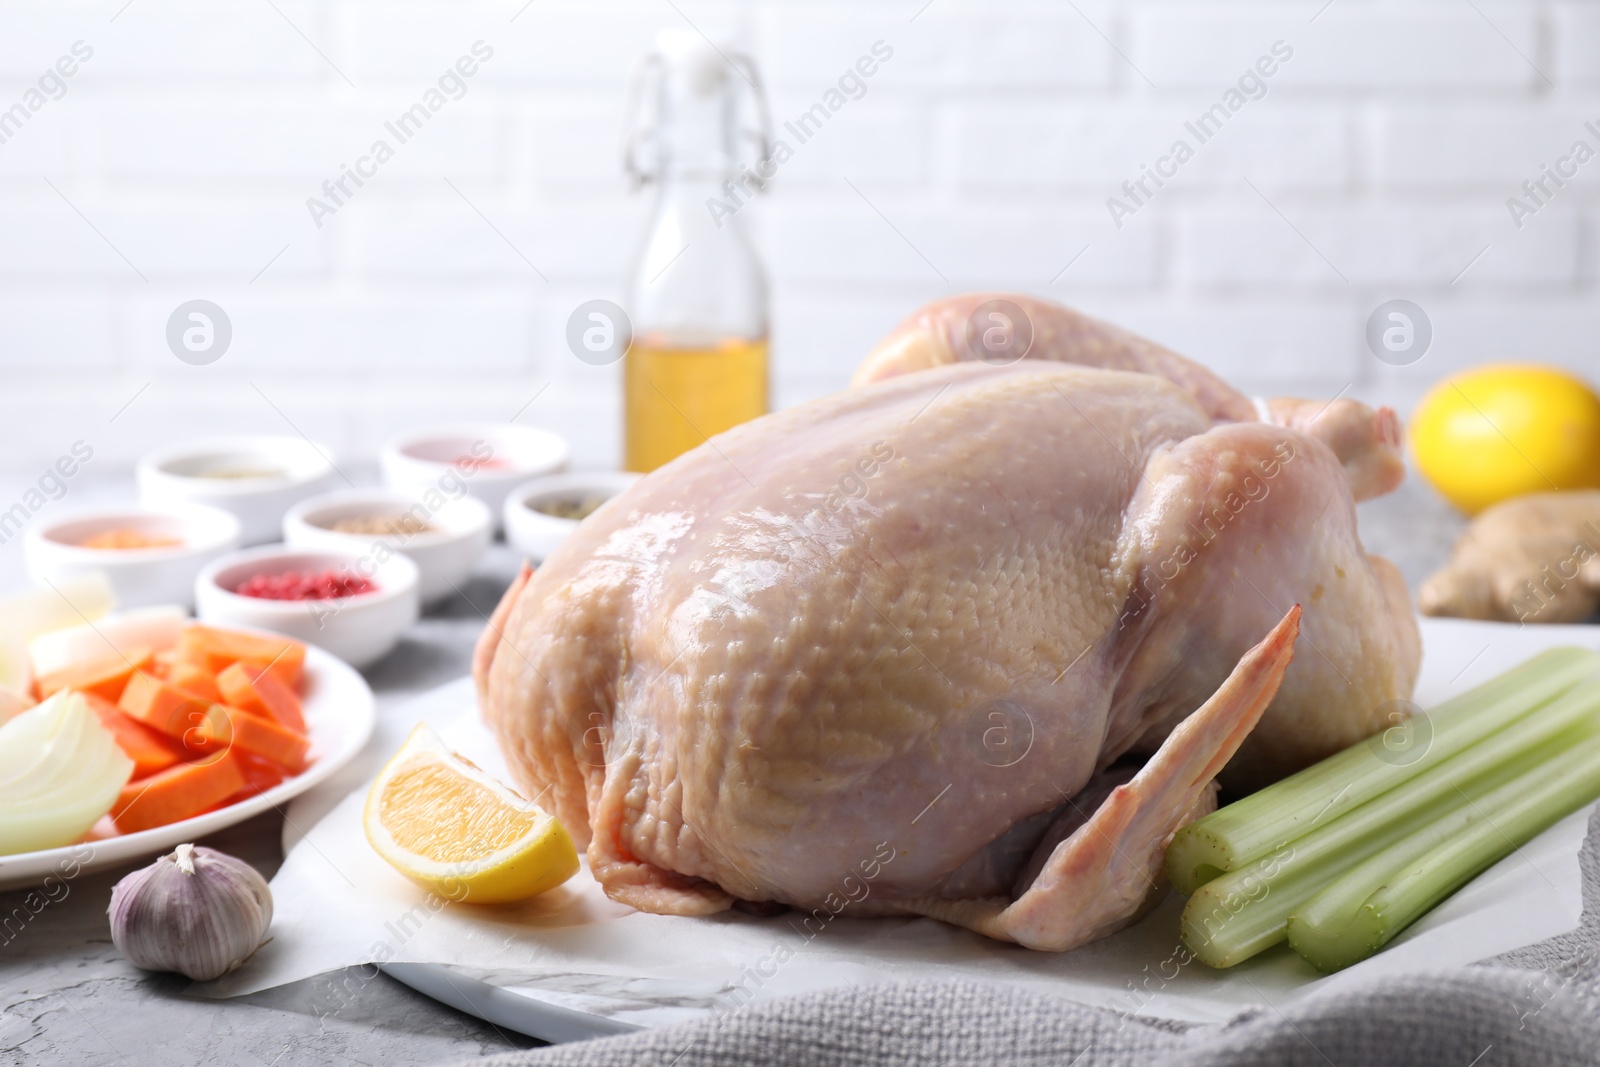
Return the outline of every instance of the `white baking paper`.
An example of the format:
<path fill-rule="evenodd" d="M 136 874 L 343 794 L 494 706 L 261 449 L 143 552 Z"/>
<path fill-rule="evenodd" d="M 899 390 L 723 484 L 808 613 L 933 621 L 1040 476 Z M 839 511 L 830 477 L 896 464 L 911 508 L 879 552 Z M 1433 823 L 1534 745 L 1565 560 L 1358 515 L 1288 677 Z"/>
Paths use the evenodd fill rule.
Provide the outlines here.
<path fill-rule="evenodd" d="M 1385 974 L 1463 965 L 1576 928 L 1582 906 L 1578 858 L 1588 812 L 1571 815 L 1450 898 L 1383 952 L 1332 977 L 1321 977 L 1284 946 L 1227 971 L 1211 971 L 1179 950 L 1177 938 L 1182 899 L 1175 896 L 1131 929 L 1072 952 L 1057 954 L 1028 951 L 927 919 L 836 919 L 810 934 L 795 913 L 764 919 L 737 913 L 694 919 L 642 914 L 608 900 L 585 870 L 560 889 L 527 903 L 503 906 L 449 905 L 414 886 L 386 865 L 367 845 L 361 826 L 364 785 L 316 821 L 292 816 L 286 839 L 308 825 L 271 885 L 277 906 L 270 941 L 243 969 L 193 992 L 232 997 L 360 963 L 394 962 L 447 964 L 536 999 L 640 1025 L 658 1025 L 792 993 L 852 983 L 958 978 L 1014 983 L 1127 1013 L 1204 1022 L 1226 1020 L 1248 1005 L 1282 1006 L 1311 993 Z M 454 746 L 492 773 L 505 774 L 498 752 L 476 716 L 471 685 L 465 680 L 435 691 L 381 724 L 381 742 L 392 752 L 413 720 L 426 719 Z M 1476 668 L 1456 686 L 1435 686 L 1436 694 L 1483 680 Z M 327 802 L 311 797 L 306 811 Z"/>

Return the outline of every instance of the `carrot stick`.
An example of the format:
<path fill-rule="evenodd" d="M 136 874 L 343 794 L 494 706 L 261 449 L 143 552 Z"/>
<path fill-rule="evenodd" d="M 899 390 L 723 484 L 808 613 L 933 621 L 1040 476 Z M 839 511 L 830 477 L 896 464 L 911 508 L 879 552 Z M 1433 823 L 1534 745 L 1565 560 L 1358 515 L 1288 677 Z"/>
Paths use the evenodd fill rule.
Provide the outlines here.
<path fill-rule="evenodd" d="M 270 671 L 253 672 L 253 684 L 262 701 L 271 709 L 274 718 L 281 726 L 302 734 L 307 733 L 301 700 L 296 692 Z"/>
<path fill-rule="evenodd" d="M 166 680 L 173 686 L 184 691 L 193 696 L 211 702 L 222 702 L 223 696 L 219 688 L 216 675 L 191 661 L 181 660 L 174 664 Z"/>
<path fill-rule="evenodd" d="M 301 702 L 295 691 L 271 672 L 248 667 L 243 661 L 232 665 L 217 675 L 218 685 L 226 704 L 269 718 L 281 726 L 299 733 L 306 733 Z"/>
<path fill-rule="evenodd" d="M 236 748 L 232 751 L 239 762 L 247 784 L 237 797 L 231 799 L 242 799 L 262 793 L 276 786 L 289 777 L 288 772 L 280 765 L 260 757 L 251 755 Z"/>
<path fill-rule="evenodd" d="M 225 751 L 213 759 L 176 765 L 147 778 L 130 782 L 122 791 L 111 811 L 113 823 L 120 833 L 131 833 L 173 823 L 203 812 L 245 788 L 247 782 L 236 757 L 230 752 Z"/>
<path fill-rule="evenodd" d="M 251 674 L 242 663 L 235 662 L 217 674 L 217 683 L 223 702 L 229 705 L 265 718 L 273 718 L 271 711 L 257 693 L 253 684 Z"/>
<path fill-rule="evenodd" d="M 210 753 L 233 747 L 271 760 L 296 773 L 304 768 L 310 740 L 298 732 L 289 730 L 272 721 L 223 704 L 199 700 L 140 671 L 129 682 L 118 707 L 131 718 L 177 739 L 192 753 Z"/>
<path fill-rule="evenodd" d="M 71 689 L 88 694 L 92 694 L 114 702 L 118 700 L 130 676 L 150 662 L 151 654 L 150 649 L 142 648 L 89 662 L 72 665 L 40 677 L 35 680 L 42 700 L 62 689 Z"/>
<path fill-rule="evenodd" d="M 151 662 L 146 669 L 159 678 L 166 679 L 177 662 L 177 652 L 174 647 L 155 652 L 152 656 Z"/>
<path fill-rule="evenodd" d="M 119 709 L 132 719 L 177 740 L 192 756 L 210 750 L 207 740 L 197 730 L 210 714 L 209 708 L 221 706 L 197 698 L 140 670 L 129 679 L 118 702 Z"/>
<path fill-rule="evenodd" d="M 310 745 L 309 739 L 276 723 L 222 704 L 213 704 L 195 732 L 208 747 L 221 747 L 238 750 L 267 759 L 296 774 L 304 769 Z"/>
<path fill-rule="evenodd" d="M 270 669 L 289 686 L 297 683 L 302 670 L 306 649 L 304 644 L 287 638 L 237 632 L 194 623 L 185 627 L 179 638 L 179 658 L 196 664 L 214 673 L 219 673 L 233 662 L 242 661 Z"/>
<path fill-rule="evenodd" d="M 133 779 L 137 780 L 166 769 L 182 761 L 185 757 L 182 749 L 165 735 L 129 718 L 113 704 L 93 694 L 84 694 L 88 704 L 128 757 L 134 761 Z"/>

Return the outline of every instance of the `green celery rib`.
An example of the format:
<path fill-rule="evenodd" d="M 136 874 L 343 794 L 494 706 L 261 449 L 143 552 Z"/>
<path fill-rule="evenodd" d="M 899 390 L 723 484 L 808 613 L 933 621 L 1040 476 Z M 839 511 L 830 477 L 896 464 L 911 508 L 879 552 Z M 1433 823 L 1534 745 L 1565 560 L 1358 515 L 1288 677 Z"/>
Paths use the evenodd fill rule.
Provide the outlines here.
<path fill-rule="evenodd" d="M 1518 775 L 1553 758 L 1600 727 L 1600 686 L 1586 686 L 1413 780 L 1239 870 L 1228 872 L 1199 888 L 1184 909 L 1181 924 L 1183 943 L 1201 962 L 1216 968 L 1230 967 L 1283 941 L 1289 916 L 1343 872 Z"/>
<path fill-rule="evenodd" d="M 1588 738 L 1406 837 L 1354 867 L 1295 911 L 1287 923 L 1288 941 L 1300 955 L 1318 969 L 1329 973 L 1365 959 L 1463 884 L 1562 817 L 1600 797 L 1600 738 Z"/>
<path fill-rule="evenodd" d="M 1211 879 L 1262 858 L 1333 819 L 1418 776 L 1551 701 L 1600 670 L 1600 653 L 1574 647 L 1545 650 L 1525 663 L 1439 705 L 1425 716 L 1431 736 L 1425 751 L 1410 764 L 1384 759 L 1380 746 L 1363 742 L 1181 828 L 1167 848 L 1168 879 L 1180 893 L 1190 894 Z"/>
<path fill-rule="evenodd" d="M 1229 967 L 1283 940 L 1288 915 L 1343 871 L 1465 803 L 1462 792 L 1477 796 L 1539 761 L 1551 759 L 1573 743 L 1575 730 L 1591 733 L 1600 721 L 1600 684 L 1579 687 L 1454 757 L 1268 855 L 1199 887 L 1184 910 L 1182 924 L 1184 943 L 1202 962 L 1214 967 Z"/>

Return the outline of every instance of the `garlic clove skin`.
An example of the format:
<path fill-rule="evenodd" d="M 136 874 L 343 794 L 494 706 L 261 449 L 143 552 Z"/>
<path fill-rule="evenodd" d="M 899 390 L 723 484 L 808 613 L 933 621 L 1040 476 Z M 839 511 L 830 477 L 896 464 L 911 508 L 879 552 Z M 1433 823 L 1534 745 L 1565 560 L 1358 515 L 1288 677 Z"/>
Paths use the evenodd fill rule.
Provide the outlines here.
<path fill-rule="evenodd" d="M 151 865 L 131 873 L 114 885 L 108 912 L 113 943 L 132 964 L 143 969 L 176 972 L 198 981 L 215 979 L 237 967 L 260 947 L 274 912 L 270 889 L 260 874 L 246 862 L 209 848 L 181 843 L 173 853 L 161 857 Z"/>

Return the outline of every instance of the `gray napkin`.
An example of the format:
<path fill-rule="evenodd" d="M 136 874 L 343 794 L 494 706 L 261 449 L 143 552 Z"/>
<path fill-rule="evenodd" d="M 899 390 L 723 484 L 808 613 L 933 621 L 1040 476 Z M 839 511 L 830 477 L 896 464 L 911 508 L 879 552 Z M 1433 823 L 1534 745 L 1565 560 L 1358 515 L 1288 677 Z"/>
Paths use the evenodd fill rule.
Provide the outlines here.
<path fill-rule="evenodd" d="M 766 1063 L 828 1067 L 886 1064 L 952 1065 L 999 1064 L 1104 1067 L 1151 1064 L 1203 1067 L 1226 1064 L 1268 1067 L 1353 1067 L 1360 1065 L 1439 1067 L 1600 1064 L 1600 811 L 1592 813 L 1580 859 L 1584 889 L 1584 911 L 1578 930 L 1468 968 L 1387 978 L 1336 994 L 1313 995 L 1284 1009 L 1254 1008 L 1217 1027 L 1139 1019 L 1013 986 L 931 982 L 841 988 L 752 1006 L 740 1013 L 621 1036 L 507 1054 L 474 1061 L 480 1067 L 548 1067 L 604 1064 L 619 1067 L 718 1067 Z"/>

